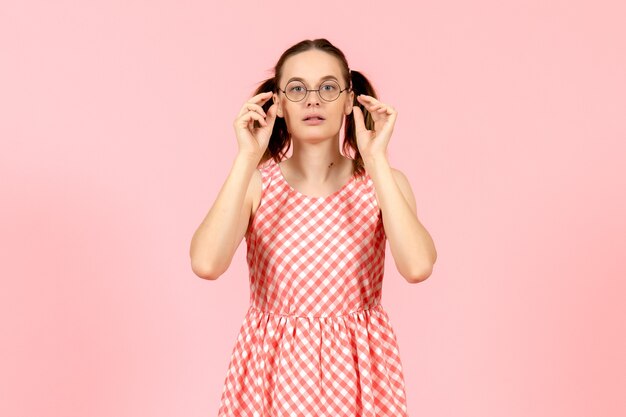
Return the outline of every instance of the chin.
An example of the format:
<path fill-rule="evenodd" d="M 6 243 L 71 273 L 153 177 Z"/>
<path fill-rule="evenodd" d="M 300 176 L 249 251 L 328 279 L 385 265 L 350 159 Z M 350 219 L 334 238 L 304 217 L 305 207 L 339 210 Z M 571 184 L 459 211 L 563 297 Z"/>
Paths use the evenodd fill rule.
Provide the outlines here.
<path fill-rule="evenodd" d="M 321 140 L 334 137 L 339 133 L 341 126 L 335 128 L 332 123 L 330 124 L 325 123 L 322 125 L 310 126 L 299 124 L 296 130 L 288 127 L 289 135 L 297 137 L 303 140 Z"/>
<path fill-rule="evenodd" d="M 304 131 L 299 131 L 298 134 L 291 136 L 295 136 L 302 141 L 322 141 L 336 136 L 338 132 L 327 130 L 323 130 L 319 129 L 321 130 L 316 132 Z"/>

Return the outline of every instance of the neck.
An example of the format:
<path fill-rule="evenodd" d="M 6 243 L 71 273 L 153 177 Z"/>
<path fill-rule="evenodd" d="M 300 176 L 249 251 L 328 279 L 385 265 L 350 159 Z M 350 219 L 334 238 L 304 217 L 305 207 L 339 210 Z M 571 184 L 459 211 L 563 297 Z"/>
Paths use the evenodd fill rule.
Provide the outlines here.
<path fill-rule="evenodd" d="M 341 155 L 335 158 L 323 157 L 312 160 L 305 157 L 294 155 L 287 159 L 289 168 L 293 175 L 299 180 L 315 183 L 324 183 L 343 176 L 346 165 L 351 162 L 345 157 Z M 286 161 L 282 161 L 280 166 L 284 166 Z"/>

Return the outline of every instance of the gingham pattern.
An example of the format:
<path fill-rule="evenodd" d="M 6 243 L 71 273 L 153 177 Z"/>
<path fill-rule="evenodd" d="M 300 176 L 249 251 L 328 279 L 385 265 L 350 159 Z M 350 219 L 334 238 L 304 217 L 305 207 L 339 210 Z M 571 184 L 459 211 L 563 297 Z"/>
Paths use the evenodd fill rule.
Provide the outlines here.
<path fill-rule="evenodd" d="M 372 178 L 368 176 L 353 178 L 339 190 L 326 197 L 309 197 L 293 189 L 285 180 L 278 165 L 274 163 L 261 169 L 263 188 L 261 202 L 246 233 L 247 257 L 250 273 L 250 304 L 233 349 L 224 384 L 218 416 L 239 417 L 407 417 L 404 379 L 397 340 L 388 316 L 380 302 L 384 268 L 385 238 L 381 213 L 376 202 Z"/>

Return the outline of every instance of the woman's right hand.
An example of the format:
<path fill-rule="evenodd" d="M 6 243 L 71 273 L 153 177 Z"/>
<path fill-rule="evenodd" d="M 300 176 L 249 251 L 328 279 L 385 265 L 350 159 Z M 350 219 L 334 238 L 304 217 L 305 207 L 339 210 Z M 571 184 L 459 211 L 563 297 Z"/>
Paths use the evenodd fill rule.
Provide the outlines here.
<path fill-rule="evenodd" d="M 269 108 L 266 114 L 262 108 L 263 104 L 272 97 L 272 92 L 268 91 L 255 95 L 245 102 L 233 124 L 235 131 L 239 147 L 239 152 L 244 154 L 251 155 L 260 159 L 263 155 L 269 143 L 276 116 L 276 103 L 273 103 Z M 257 128 L 254 127 L 254 120 L 258 120 L 261 126 Z"/>

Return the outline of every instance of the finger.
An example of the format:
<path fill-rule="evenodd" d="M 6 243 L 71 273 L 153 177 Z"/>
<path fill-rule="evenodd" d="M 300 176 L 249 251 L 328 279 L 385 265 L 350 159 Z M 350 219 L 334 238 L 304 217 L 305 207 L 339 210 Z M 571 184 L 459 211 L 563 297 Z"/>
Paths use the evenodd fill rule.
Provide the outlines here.
<path fill-rule="evenodd" d="M 274 104 L 268 108 L 267 115 L 268 116 L 264 119 L 265 123 L 265 126 L 270 126 L 270 130 L 272 130 L 276 119 L 276 110 L 277 106 Z"/>
<path fill-rule="evenodd" d="M 242 124 L 243 123 L 248 124 L 254 120 L 258 120 L 260 124 L 265 125 L 266 127 L 267 123 L 266 120 L 260 115 L 254 111 L 250 111 L 246 113 L 240 118 Z"/>
<path fill-rule="evenodd" d="M 276 117 L 278 107 L 276 103 L 274 103 L 268 108 L 267 115 L 267 119 L 271 121 L 273 123 Z"/>
<path fill-rule="evenodd" d="M 385 107 L 387 108 L 381 109 L 382 110 L 389 115 L 395 114 L 397 113 L 393 107 L 389 106 Z"/>
<path fill-rule="evenodd" d="M 360 131 L 365 130 L 365 127 L 363 114 L 361 110 L 358 106 L 353 106 L 353 110 L 355 123 L 356 131 Z"/>
<path fill-rule="evenodd" d="M 273 92 L 271 91 L 267 91 L 258 94 L 251 97 L 248 101 L 255 102 L 263 102 L 268 100 L 272 96 Z"/>
<path fill-rule="evenodd" d="M 255 111 L 265 117 L 267 116 L 265 112 L 260 105 L 248 101 L 246 102 L 245 102 L 240 111 L 239 115 L 241 115 L 247 112 L 248 111 Z"/>
<path fill-rule="evenodd" d="M 363 103 L 363 105 L 369 110 L 367 111 L 372 111 L 376 110 L 381 107 L 385 107 L 386 106 L 385 104 L 378 101 L 374 101 L 375 99 L 371 100 L 368 100 Z"/>
<path fill-rule="evenodd" d="M 273 95 L 272 91 L 268 91 L 259 94 L 255 96 L 248 100 L 248 102 L 251 102 L 261 104 L 261 105 L 268 101 L 272 96 Z"/>
<path fill-rule="evenodd" d="M 397 116 L 397 112 L 396 114 L 395 112 L 390 115 L 389 116 L 381 131 L 381 134 L 383 131 L 385 135 L 390 135 L 393 130 L 395 123 L 396 118 Z"/>
<path fill-rule="evenodd" d="M 247 105 L 254 105 L 263 104 L 272 97 L 272 91 L 266 91 L 268 92 L 263 92 L 253 96 L 243 104 L 240 114 L 242 114 L 246 111 L 244 111 L 247 107 Z"/>
<path fill-rule="evenodd" d="M 375 98 L 371 96 L 363 94 L 362 94 L 357 97 L 363 99 L 368 102 L 377 102 L 379 101 Z"/>
<path fill-rule="evenodd" d="M 371 107 L 367 108 L 367 109 L 372 115 L 376 114 L 377 115 L 381 115 L 386 113 L 387 109 L 384 105 L 380 104 L 382 105 L 378 105 Z"/>
<path fill-rule="evenodd" d="M 383 105 L 382 103 L 376 102 L 378 103 L 371 102 L 367 102 L 363 104 L 369 109 L 375 109 Z"/>

